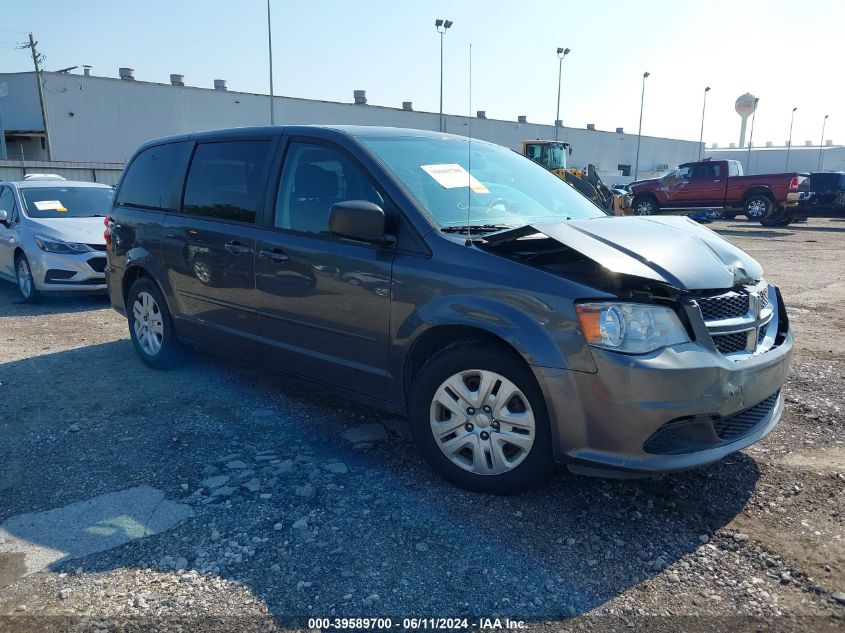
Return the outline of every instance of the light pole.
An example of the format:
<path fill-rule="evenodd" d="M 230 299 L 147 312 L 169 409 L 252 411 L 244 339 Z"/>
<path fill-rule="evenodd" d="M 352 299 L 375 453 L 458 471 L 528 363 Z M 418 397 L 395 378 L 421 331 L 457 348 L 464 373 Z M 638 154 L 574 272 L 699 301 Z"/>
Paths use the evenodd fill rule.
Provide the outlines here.
<path fill-rule="evenodd" d="M 644 99 L 644 95 L 645 79 L 651 75 L 648 71 L 643 73 L 642 80 L 641 105 L 639 123 L 637 142 L 636 158 L 635 163 L 634 181 L 638 180 L 638 168 L 639 162 L 640 146 L 642 123 Z"/>
<path fill-rule="evenodd" d="M 559 61 L 558 93 L 557 100 L 557 106 L 555 124 L 555 141 L 558 141 L 558 129 L 561 125 L 560 116 L 561 83 L 562 73 L 562 62 L 566 55 L 570 53 L 572 49 L 566 48 L 559 48 L 557 50 L 557 54 Z"/>
<path fill-rule="evenodd" d="M 823 151 L 824 137 L 826 121 L 830 115 L 825 115 L 823 121 L 822 133 L 821 138 L 819 154 L 818 167 L 818 171 L 822 171 L 823 155 Z"/>
<path fill-rule="evenodd" d="M 703 106 L 702 110 L 701 129 L 700 134 L 699 149 L 698 160 L 701 160 L 703 148 L 703 135 L 704 123 L 706 107 L 706 103 L 707 93 L 712 89 L 708 86 L 704 88 Z"/>
<path fill-rule="evenodd" d="M 268 40 L 269 70 L 270 105 L 270 124 L 274 126 L 274 99 L 273 76 L 273 62 L 272 39 L 271 19 L 270 0 L 267 0 L 267 18 Z"/>
<path fill-rule="evenodd" d="M 756 114 L 757 105 L 760 99 L 755 97 L 754 102 L 754 109 L 752 115 L 752 122 L 750 134 L 749 138 L 747 158 L 746 163 L 746 172 L 750 174 L 750 161 L 753 138 L 754 125 Z"/>
<path fill-rule="evenodd" d="M 793 131 L 794 115 L 795 111 L 798 109 L 796 105 L 792 110 L 790 125 L 789 140 L 788 138 L 787 147 L 786 160 L 785 171 L 788 171 L 789 159 L 789 154 L 791 149 L 792 131 Z"/>
<path fill-rule="evenodd" d="M 436 19 L 435 22 L 436 29 L 440 35 L 440 99 L 439 122 L 439 131 L 444 133 L 445 129 L 443 111 L 443 49 L 444 33 L 454 24 L 450 20 Z"/>

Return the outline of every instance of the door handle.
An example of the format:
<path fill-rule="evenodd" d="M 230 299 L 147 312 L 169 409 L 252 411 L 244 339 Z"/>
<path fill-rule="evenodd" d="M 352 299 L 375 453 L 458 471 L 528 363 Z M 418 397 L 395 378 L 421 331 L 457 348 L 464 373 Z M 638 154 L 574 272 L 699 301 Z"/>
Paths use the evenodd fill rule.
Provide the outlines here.
<path fill-rule="evenodd" d="M 721 182 L 720 179 L 717 179 L 712 182 L 717 183 Z"/>
<path fill-rule="evenodd" d="M 270 249 L 263 249 L 259 252 L 259 256 L 263 258 L 271 260 L 275 262 L 280 263 L 285 262 L 289 260 L 289 256 L 285 252 L 280 249 L 276 248 Z"/>
<path fill-rule="evenodd" d="M 228 252 L 234 255 L 238 255 L 246 253 L 250 251 L 249 247 L 246 246 L 236 241 L 232 241 L 225 244 L 224 247 Z"/>

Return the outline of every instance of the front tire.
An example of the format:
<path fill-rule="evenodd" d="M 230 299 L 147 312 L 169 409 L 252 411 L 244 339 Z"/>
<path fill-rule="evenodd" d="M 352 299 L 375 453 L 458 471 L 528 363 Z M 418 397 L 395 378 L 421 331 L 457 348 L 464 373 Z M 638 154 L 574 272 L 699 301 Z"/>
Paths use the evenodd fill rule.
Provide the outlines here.
<path fill-rule="evenodd" d="M 778 208 L 767 215 L 759 219 L 761 225 L 768 228 L 777 227 L 782 227 L 789 223 L 785 221 L 787 217 L 786 210 L 783 206 Z"/>
<path fill-rule="evenodd" d="M 633 205 L 634 213 L 641 216 L 647 216 L 656 214 L 659 210 L 659 206 L 655 199 L 650 196 L 641 196 L 634 199 Z"/>
<path fill-rule="evenodd" d="M 167 369 L 177 366 L 182 359 L 184 351 L 176 336 L 170 313 L 163 295 L 158 287 L 152 280 L 142 277 L 132 285 L 127 298 L 126 308 L 130 337 L 135 348 L 144 363 L 155 369 Z"/>
<path fill-rule="evenodd" d="M 27 257 L 23 254 L 19 254 L 15 261 L 16 278 L 18 289 L 24 303 L 35 303 L 39 301 L 41 296 L 35 285 L 35 281 Z"/>
<path fill-rule="evenodd" d="M 432 469 L 452 484 L 469 490 L 498 494 L 511 494 L 542 485 L 555 466 L 551 448 L 551 429 L 545 401 L 532 373 L 519 357 L 481 341 L 465 341 L 450 346 L 435 355 L 422 367 L 413 383 L 409 398 L 409 417 L 413 436 L 420 451 Z"/>

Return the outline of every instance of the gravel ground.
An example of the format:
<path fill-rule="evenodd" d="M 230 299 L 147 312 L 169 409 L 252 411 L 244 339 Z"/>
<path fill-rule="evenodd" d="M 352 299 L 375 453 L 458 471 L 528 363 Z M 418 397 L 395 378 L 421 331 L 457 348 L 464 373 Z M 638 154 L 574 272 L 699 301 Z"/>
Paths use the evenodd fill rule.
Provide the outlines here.
<path fill-rule="evenodd" d="M 521 619 L 531 630 L 713 630 L 842 630 L 845 625 L 845 321 L 833 315 L 845 305 L 844 221 L 816 219 L 784 229 L 769 229 L 739 221 L 710 225 L 759 259 L 787 301 L 797 340 L 792 372 L 785 389 L 788 406 L 781 424 L 761 443 L 707 468 L 645 480 L 615 481 L 575 477 L 561 469 L 542 490 L 504 499 L 451 488 L 431 473 L 414 450 L 405 421 L 329 397 L 313 387 L 254 366 L 199 353 L 178 371 L 162 373 L 145 368 L 132 350 L 124 321 L 100 298 L 51 299 L 35 307 L 18 304 L 13 286 L 0 282 L 0 523 L 21 514 L 45 511 L 142 485 L 163 491 L 168 500 L 190 505 L 191 517 L 166 531 L 63 561 L 28 575 L 21 556 L 0 551 L 0 631 L 55 630 L 275 630 L 308 627 L 308 618 L 390 616 L 399 625 L 403 617 L 467 617 L 470 629 L 485 624 L 478 617 Z"/>

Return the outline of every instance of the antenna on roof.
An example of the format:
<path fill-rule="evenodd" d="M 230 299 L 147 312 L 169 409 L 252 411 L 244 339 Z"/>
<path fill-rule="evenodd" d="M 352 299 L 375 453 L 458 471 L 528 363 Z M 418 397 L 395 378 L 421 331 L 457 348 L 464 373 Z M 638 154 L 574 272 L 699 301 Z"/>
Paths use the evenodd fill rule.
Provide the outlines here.
<path fill-rule="evenodd" d="M 471 246 L 471 219 L 470 219 L 472 184 L 471 167 L 471 143 L 472 135 L 471 131 L 472 121 L 472 45 L 470 42 L 469 47 L 469 98 L 468 121 L 468 156 L 467 179 L 467 236 L 465 246 Z"/>

